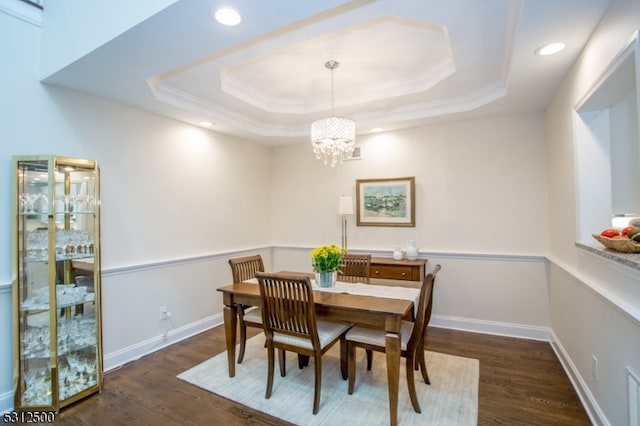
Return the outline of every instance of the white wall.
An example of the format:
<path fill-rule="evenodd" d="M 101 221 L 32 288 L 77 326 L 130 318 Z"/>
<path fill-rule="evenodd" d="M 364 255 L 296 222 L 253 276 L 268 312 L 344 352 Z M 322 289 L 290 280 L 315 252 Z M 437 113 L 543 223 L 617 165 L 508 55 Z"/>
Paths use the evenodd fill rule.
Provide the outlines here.
<path fill-rule="evenodd" d="M 352 217 L 349 226 L 352 247 L 388 255 L 392 247 L 416 238 L 425 256 L 444 265 L 437 293 L 436 324 L 545 338 L 548 324 L 545 260 L 545 176 L 542 114 L 535 114 L 445 125 L 360 138 L 365 158 L 331 169 L 314 160 L 307 143 L 273 150 L 209 132 L 120 105 L 38 82 L 39 29 L 0 13 L 0 28 L 12 36 L 0 38 L 0 52 L 8 65 L 0 69 L 3 93 L 14 102 L 3 107 L 0 129 L 0 149 L 0 173 L 5 176 L 0 211 L 1 229 L 10 230 L 10 158 L 12 154 L 51 153 L 98 160 L 101 167 L 104 343 L 105 365 L 109 368 L 221 322 L 221 300 L 214 288 L 231 281 L 227 258 L 247 252 L 261 252 L 269 269 L 309 269 L 308 248 L 327 241 L 340 241 L 340 226 L 335 212 L 339 193 L 354 193 L 356 178 L 416 176 L 417 228 L 356 228 Z M 0 336 L 0 408 L 11 408 L 11 381 L 10 324 L 3 321 Z M 9 238 L 0 239 L 0 304 L 9 308 L 11 274 Z M 159 306 L 168 306 L 172 313 L 168 340 L 160 338 L 166 330 L 159 320 Z"/>
<path fill-rule="evenodd" d="M 74 92 L 38 83 L 39 29 L 0 13 L 0 36 L 2 111 L 0 118 L 0 227 L 7 236 L 10 228 L 10 155 L 53 153 L 99 160 L 102 169 L 103 293 L 105 358 L 110 367 L 220 322 L 221 302 L 214 289 L 230 280 L 227 257 L 246 252 L 261 252 L 269 269 L 310 269 L 307 251 L 316 245 L 340 240 L 340 223 L 336 213 L 338 194 L 354 194 L 357 178 L 416 176 L 416 228 L 357 228 L 353 217 L 349 223 L 350 248 L 384 255 L 411 238 L 419 241 L 422 257 L 444 265 L 436 291 L 435 324 L 500 333 L 543 337 L 551 324 L 555 344 L 589 408 L 602 423 L 626 424 L 624 367 L 640 371 L 638 319 L 608 297 L 612 288 L 633 291 L 634 278 L 624 271 L 589 261 L 575 246 L 575 200 L 572 107 L 640 23 L 640 4 L 635 0 L 616 1 L 572 73 L 567 76 L 546 114 L 529 114 L 445 124 L 359 138 L 365 158 L 330 169 L 315 160 L 307 143 L 271 150 Z M 9 238 L 0 238 L 0 391 L 0 411 L 12 406 L 10 322 L 9 318 L 11 271 Z M 157 307 L 167 305 L 173 313 L 168 341 L 162 341 Z M 599 381 L 590 378 L 591 354 L 599 358 Z"/>
<path fill-rule="evenodd" d="M 136 2 L 105 0 L 95 0 L 91 2 L 49 2 L 43 10 L 43 39 L 43 53 L 42 60 L 39 66 L 41 77 L 46 77 L 85 55 L 129 29 L 155 13 L 175 2 L 177 0 L 147 0 L 143 2 Z M 64 45 L 64 49 L 57 48 Z"/>
<path fill-rule="evenodd" d="M 554 345 L 561 355 L 595 423 L 619 425 L 629 424 L 627 382 L 627 367 L 640 374 L 640 303 L 639 295 L 640 278 L 637 270 L 622 266 L 617 266 L 608 261 L 595 257 L 576 247 L 576 216 L 575 155 L 577 142 L 573 128 L 573 107 L 593 85 L 611 60 L 625 45 L 640 25 L 640 3 L 636 0 L 615 0 L 584 50 L 581 57 L 561 85 L 546 112 L 549 210 L 549 256 L 552 262 L 550 272 L 551 324 L 554 334 Z M 598 359 L 598 380 L 592 376 L 592 355 Z M 594 232 L 606 227 L 608 223 L 602 223 Z"/>
<path fill-rule="evenodd" d="M 10 262 L 12 154 L 53 154 L 98 160 L 101 170 L 102 215 L 103 321 L 105 365 L 109 368 L 220 322 L 222 302 L 215 288 L 232 280 L 227 258 L 247 252 L 260 252 L 270 266 L 269 225 L 270 152 L 265 147 L 210 132 L 73 91 L 41 84 L 37 79 L 40 29 L 0 12 L 0 56 L 4 59 L 0 71 L 0 90 L 3 94 L 0 123 L 0 255 L 0 412 L 12 408 L 11 295 L 12 268 Z M 168 338 L 164 342 L 160 337 L 166 330 L 159 320 L 159 306 L 168 306 L 172 313 Z"/>

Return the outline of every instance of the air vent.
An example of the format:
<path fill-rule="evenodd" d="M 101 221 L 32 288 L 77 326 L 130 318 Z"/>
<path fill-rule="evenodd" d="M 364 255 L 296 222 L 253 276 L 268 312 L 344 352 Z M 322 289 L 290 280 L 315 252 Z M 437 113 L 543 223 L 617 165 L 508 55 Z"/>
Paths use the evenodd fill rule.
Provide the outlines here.
<path fill-rule="evenodd" d="M 358 160 L 362 158 L 361 153 L 362 155 L 361 146 L 355 146 L 353 151 L 349 154 L 345 154 L 342 159 L 343 161 Z"/>

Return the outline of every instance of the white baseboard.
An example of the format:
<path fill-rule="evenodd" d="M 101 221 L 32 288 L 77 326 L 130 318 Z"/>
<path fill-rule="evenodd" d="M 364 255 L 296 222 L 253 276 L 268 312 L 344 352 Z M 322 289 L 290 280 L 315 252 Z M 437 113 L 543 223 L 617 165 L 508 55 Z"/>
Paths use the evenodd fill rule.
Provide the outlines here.
<path fill-rule="evenodd" d="M 223 324 L 222 314 L 217 314 L 187 325 L 179 329 L 171 330 L 165 338 L 160 335 L 104 356 L 104 373 L 111 371 L 156 351 L 217 326 Z M 549 328 L 515 324 L 473 320 L 473 319 L 433 315 L 429 325 L 434 327 L 447 328 L 465 331 L 545 341 L 550 341 L 551 332 Z"/>
<path fill-rule="evenodd" d="M 449 316 L 433 315 L 429 325 L 434 327 L 447 328 L 472 332 L 545 341 L 550 341 L 556 353 L 585 406 L 592 421 L 594 412 L 600 413 L 600 418 L 604 418 L 588 390 L 584 393 L 581 388 L 586 389 L 581 379 L 577 378 L 571 363 L 565 355 L 555 336 L 549 328 L 516 324 L 477 320 Z M 149 354 L 215 327 L 224 323 L 222 314 L 217 314 L 174 330 L 170 331 L 165 338 L 161 335 L 105 355 L 104 360 L 104 369 L 105 373 L 115 370 L 126 364 L 137 360 Z M 10 411 L 13 406 L 13 392 L 8 392 L 0 396 L 0 411 Z M 605 421 L 596 424 L 609 425 Z M 594 405 L 598 410 L 593 410 Z"/>
<path fill-rule="evenodd" d="M 551 337 L 550 342 L 552 347 L 578 395 L 593 425 L 610 426 L 610 423 L 600 408 L 596 400 L 574 364 L 559 341 L 555 333 L 551 332 Z"/>
<path fill-rule="evenodd" d="M 165 337 L 161 335 L 146 340 L 104 356 L 104 371 L 107 373 L 118 368 L 128 363 L 139 359 L 149 354 L 210 329 L 224 323 L 222 313 L 220 313 L 186 325 L 180 328 L 169 331 Z"/>
<path fill-rule="evenodd" d="M 165 338 L 160 335 L 104 356 L 104 371 L 107 373 L 128 363 L 139 359 L 149 354 L 217 326 L 223 324 L 222 314 L 217 314 L 177 329 L 171 330 Z M 430 326 L 473 332 L 545 341 L 550 341 L 551 332 L 549 328 L 515 324 L 473 320 L 473 319 L 433 315 Z"/>
<path fill-rule="evenodd" d="M 535 326 L 473 319 L 438 315 L 434 314 L 431 319 L 429 326 L 459 330 L 480 333 L 535 340 L 545 341 L 549 341 L 551 336 L 551 329 L 546 327 Z"/>

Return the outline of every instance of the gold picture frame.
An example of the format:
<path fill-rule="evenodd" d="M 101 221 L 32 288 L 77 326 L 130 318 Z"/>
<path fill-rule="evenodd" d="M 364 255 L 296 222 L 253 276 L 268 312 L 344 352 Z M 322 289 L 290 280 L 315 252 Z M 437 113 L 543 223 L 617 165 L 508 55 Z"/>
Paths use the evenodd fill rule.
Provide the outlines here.
<path fill-rule="evenodd" d="M 357 179 L 356 184 L 356 194 L 357 226 L 381 226 L 404 227 L 415 227 L 415 177 L 403 177 L 399 178 L 373 179 Z"/>

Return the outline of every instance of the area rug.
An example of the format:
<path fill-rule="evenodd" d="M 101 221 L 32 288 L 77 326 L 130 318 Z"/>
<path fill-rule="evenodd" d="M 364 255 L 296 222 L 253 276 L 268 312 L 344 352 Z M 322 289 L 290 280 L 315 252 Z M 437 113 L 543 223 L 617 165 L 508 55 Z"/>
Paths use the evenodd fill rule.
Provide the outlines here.
<path fill-rule="evenodd" d="M 366 371 L 365 351 L 358 349 L 355 390 L 352 395 L 347 395 L 347 381 L 342 380 L 339 368 L 339 343 L 323 356 L 321 399 L 319 413 L 312 415 L 314 380 L 313 359 L 308 367 L 299 370 L 295 353 L 287 353 L 287 375 L 281 378 L 276 361 L 272 397 L 265 400 L 267 373 L 267 358 L 263 334 L 247 340 L 244 362 L 236 365 L 236 374 L 234 378 L 228 377 L 227 356 L 224 352 L 178 375 L 179 379 L 254 409 L 299 425 L 321 425 L 350 424 L 389 425 L 388 399 L 385 356 L 381 353 L 374 353 L 372 371 Z M 413 410 L 407 389 L 404 357 L 401 365 L 398 419 L 400 425 L 477 425 L 479 368 L 479 360 L 426 351 L 426 359 L 431 385 L 425 384 L 419 371 L 415 372 L 416 385 L 422 413 L 417 413 Z"/>

